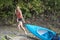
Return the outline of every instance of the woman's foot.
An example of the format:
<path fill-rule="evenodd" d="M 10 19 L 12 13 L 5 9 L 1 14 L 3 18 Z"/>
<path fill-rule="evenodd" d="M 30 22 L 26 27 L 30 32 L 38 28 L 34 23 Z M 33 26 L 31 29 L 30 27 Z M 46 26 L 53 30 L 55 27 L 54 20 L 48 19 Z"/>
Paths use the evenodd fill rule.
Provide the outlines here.
<path fill-rule="evenodd" d="M 27 32 L 25 31 L 26 36 L 27 34 Z"/>

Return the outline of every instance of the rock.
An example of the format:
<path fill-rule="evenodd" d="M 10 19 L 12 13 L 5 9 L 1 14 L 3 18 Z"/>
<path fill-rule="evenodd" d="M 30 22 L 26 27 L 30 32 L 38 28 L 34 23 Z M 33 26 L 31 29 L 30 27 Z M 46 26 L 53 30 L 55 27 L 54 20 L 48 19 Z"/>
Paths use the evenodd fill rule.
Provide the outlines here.
<path fill-rule="evenodd" d="M 39 40 L 36 38 L 25 35 L 23 35 L 12 37 L 11 37 L 7 35 L 6 34 L 5 39 L 10 40 Z"/>

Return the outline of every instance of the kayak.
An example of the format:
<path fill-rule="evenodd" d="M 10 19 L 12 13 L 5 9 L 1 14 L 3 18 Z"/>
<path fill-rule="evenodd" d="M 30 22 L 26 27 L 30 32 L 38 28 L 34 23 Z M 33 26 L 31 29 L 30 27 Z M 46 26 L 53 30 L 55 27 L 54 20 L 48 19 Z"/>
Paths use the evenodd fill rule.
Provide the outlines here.
<path fill-rule="evenodd" d="M 25 24 L 25 26 L 27 29 L 28 30 L 34 35 L 38 38 L 42 40 L 50 40 L 54 37 L 53 36 L 57 35 L 55 34 L 57 33 L 47 28 L 45 28 L 41 26 L 34 25 L 30 24 Z"/>

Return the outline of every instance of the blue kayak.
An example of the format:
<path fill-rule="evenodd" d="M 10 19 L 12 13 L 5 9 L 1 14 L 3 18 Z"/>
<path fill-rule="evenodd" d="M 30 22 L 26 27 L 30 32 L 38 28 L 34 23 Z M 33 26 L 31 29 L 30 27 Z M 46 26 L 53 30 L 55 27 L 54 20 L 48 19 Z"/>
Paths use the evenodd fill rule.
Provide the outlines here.
<path fill-rule="evenodd" d="M 50 40 L 54 37 L 53 36 L 57 35 L 55 34 L 57 33 L 53 31 L 43 27 L 35 25 L 27 24 L 25 24 L 25 26 L 31 33 L 37 37 L 42 40 Z"/>

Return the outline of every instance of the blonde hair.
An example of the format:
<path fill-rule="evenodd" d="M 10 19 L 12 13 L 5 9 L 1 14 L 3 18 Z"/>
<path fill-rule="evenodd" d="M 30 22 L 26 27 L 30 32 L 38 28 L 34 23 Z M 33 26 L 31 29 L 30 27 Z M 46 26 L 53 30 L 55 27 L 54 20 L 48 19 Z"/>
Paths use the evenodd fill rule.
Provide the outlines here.
<path fill-rule="evenodd" d="M 19 8 L 21 7 L 17 6 L 18 9 L 21 9 Z"/>

